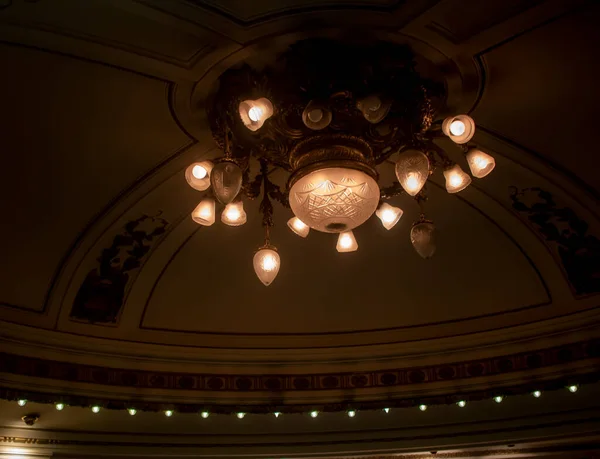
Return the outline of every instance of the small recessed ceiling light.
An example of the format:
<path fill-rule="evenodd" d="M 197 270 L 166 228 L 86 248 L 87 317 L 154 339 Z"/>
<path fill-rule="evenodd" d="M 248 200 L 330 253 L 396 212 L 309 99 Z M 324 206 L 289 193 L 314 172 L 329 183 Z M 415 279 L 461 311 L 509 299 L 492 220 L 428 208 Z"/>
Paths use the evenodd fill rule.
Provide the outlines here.
<path fill-rule="evenodd" d="M 316 418 L 318 416 L 319 412 L 315 410 L 315 411 L 310 412 L 310 416 L 314 418 Z"/>
<path fill-rule="evenodd" d="M 275 412 L 273 413 L 276 418 L 278 418 L 281 414 L 281 412 Z"/>
<path fill-rule="evenodd" d="M 136 415 L 137 411 L 137 410 L 133 408 L 129 408 L 128 411 L 128 413 L 132 416 Z"/>
<path fill-rule="evenodd" d="M 55 407 L 58 411 L 62 411 L 64 409 L 65 405 L 62 403 L 57 403 L 56 402 Z"/>
<path fill-rule="evenodd" d="M 385 408 L 382 410 L 386 413 L 389 413 L 390 412 L 390 408 Z"/>
<path fill-rule="evenodd" d="M 22 407 L 26 405 L 27 401 L 28 400 L 22 399 L 17 401 L 18 405 Z"/>
<path fill-rule="evenodd" d="M 206 419 L 207 418 L 209 417 L 209 413 L 208 411 L 205 411 L 201 412 L 201 417 Z"/>
<path fill-rule="evenodd" d="M 354 417 L 356 415 L 356 411 L 354 410 L 349 410 L 347 413 L 349 417 Z"/>
<path fill-rule="evenodd" d="M 460 407 L 464 407 L 466 406 L 466 402 L 465 400 L 461 400 L 457 402 L 457 405 Z"/>
<path fill-rule="evenodd" d="M 578 386 L 576 385 L 570 385 L 568 388 L 569 391 L 573 393 L 577 392 L 578 388 Z"/>
<path fill-rule="evenodd" d="M 421 404 L 419 407 L 420 410 L 423 411 L 427 410 L 427 405 Z"/>
<path fill-rule="evenodd" d="M 93 413 L 98 413 L 100 411 L 100 407 L 98 406 L 92 406 L 91 409 Z"/>
<path fill-rule="evenodd" d="M 533 392 L 532 395 L 537 398 L 541 397 L 542 394 L 541 391 L 537 390 Z"/>
<path fill-rule="evenodd" d="M 171 410 L 167 410 L 166 409 L 165 414 L 167 417 L 171 417 L 173 415 L 173 411 Z"/>
<path fill-rule="evenodd" d="M 503 396 L 496 396 L 495 398 L 494 396 L 494 401 L 497 403 L 501 403 L 503 400 Z"/>
<path fill-rule="evenodd" d="M 238 411 L 237 416 L 239 419 L 243 419 L 245 417 L 245 413 L 241 412 L 239 412 Z"/>

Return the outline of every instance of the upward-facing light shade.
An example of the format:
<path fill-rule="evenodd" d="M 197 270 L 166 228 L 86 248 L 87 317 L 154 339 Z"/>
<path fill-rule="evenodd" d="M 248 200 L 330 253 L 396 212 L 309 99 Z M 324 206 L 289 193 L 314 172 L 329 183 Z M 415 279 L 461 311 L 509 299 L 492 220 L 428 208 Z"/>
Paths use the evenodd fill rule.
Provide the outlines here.
<path fill-rule="evenodd" d="M 488 175 L 495 167 L 495 161 L 493 157 L 479 149 L 475 148 L 472 148 L 467 151 L 466 157 L 469 167 L 473 176 L 477 178 L 482 178 Z"/>
<path fill-rule="evenodd" d="M 444 175 L 446 182 L 446 189 L 448 193 L 455 193 L 459 192 L 463 190 L 471 183 L 471 179 L 469 175 L 464 172 L 458 164 L 454 165 L 444 171 Z"/>
<path fill-rule="evenodd" d="M 193 163 L 186 169 L 185 173 L 185 177 L 188 184 L 193 188 L 199 191 L 204 191 L 210 187 L 210 173 L 213 167 L 212 162 L 208 161 L 202 161 Z"/>
<path fill-rule="evenodd" d="M 357 107 L 363 114 L 366 120 L 374 124 L 378 123 L 383 120 L 390 110 L 391 104 L 388 102 L 384 102 L 378 95 L 371 95 L 358 101 Z"/>
<path fill-rule="evenodd" d="M 313 130 L 321 130 L 328 126 L 331 122 L 332 118 L 332 114 L 329 108 L 322 104 L 311 100 L 302 113 L 302 120 L 307 127 Z"/>
<path fill-rule="evenodd" d="M 396 176 L 403 189 L 411 196 L 418 194 L 425 184 L 429 176 L 429 169 L 430 165 L 427 157 L 423 152 L 416 150 L 408 150 L 400 154 L 395 167 Z"/>
<path fill-rule="evenodd" d="M 402 209 L 392 206 L 387 203 L 382 203 L 378 210 L 376 211 L 376 215 L 381 221 L 385 229 L 389 230 L 395 226 L 400 219 L 403 214 Z"/>
<path fill-rule="evenodd" d="M 246 100 L 240 103 L 239 110 L 240 117 L 247 128 L 252 131 L 256 131 L 261 128 L 266 120 L 272 116 L 273 112 L 273 104 L 266 98 L 262 98 L 255 100 Z"/>
<path fill-rule="evenodd" d="M 280 256 L 274 248 L 264 247 L 256 252 L 253 259 L 253 264 L 255 272 L 260 281 L 266 286 L 270 285 L 276 277 L 280 268 Z"/>
<path fill-rule="evenodd" d="M 446 135 L 454 142 L 458 144 L 463 144 L 469 142 L 475 134 L 475 124 L 472 118 L 465 114 L 446 118 L 442 124 L 442 132 Z"/>

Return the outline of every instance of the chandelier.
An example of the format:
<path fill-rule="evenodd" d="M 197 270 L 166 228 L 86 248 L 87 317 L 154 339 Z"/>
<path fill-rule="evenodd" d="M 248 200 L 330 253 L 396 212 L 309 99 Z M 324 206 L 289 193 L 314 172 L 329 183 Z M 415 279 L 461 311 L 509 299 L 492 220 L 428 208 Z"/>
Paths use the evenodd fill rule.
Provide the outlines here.
<path fill-rule="evenodd" d="M 359 245 L 352 231 L 375 214 L 385 229 L 391 230 L 402 217 L 403 210 L 388 203 L 389 198 L 405 193 L 414 198 L 421 207 L 420 218 L 411 225 L 410 240 L 417 253 L 426 259 L 435 253 L 435 225 L 425 215 L 423 202 L 427 200 L 424 187 L 430 175 L 437 169 L 442 169 L 447 193 L 458 193 L 471 183 L 471 177 L 433 141 L 445 135 L 462 148 L 472 177 L 483 178 L 495 167 L 494 158 L 471 143 L 475 130 L 474 119 L 463 113 L 434 122 L 436 114 L 445 103 L 445 85 L 420 75 L 412 51 L 406 46 L 384 42 L 350 43 L 326 39 L 309 39 L 294 44 L 270 66 L 258 70 L 247 64 L 227 70 L 219 79 L 219 87 L 208 100 L 207 112 L 213 137 L 223 155 L 216 160 L 195 162 L 186 169 L 185 175 L 190 187 L 206 193 L 190 215 L 196 223 L 206 226 L 214 224 L 218 205 L 222 207 L 221 222 L 232 227 L 246 224 L 244 200 L 262 197 L 259 206 L 265 231 L 265 243 L 254 253 L 253 268 L 263 285 L 270 285 L 279 273 L 282 258 L 271 241 L 274 200 L 294 213 L 288 222 L 289 229 L 304 239 L 311 230 L 337 234 L 337 252 L 355 252 Z M 387 163 L 394 166 L 397 181 L 382 187 L 376 167 Z M 278 168 L 288 173 L 287 183 L 281 186 L 273 182 L 269 175 Z M 395 164 L 388 158 L 398 153 Z"/>

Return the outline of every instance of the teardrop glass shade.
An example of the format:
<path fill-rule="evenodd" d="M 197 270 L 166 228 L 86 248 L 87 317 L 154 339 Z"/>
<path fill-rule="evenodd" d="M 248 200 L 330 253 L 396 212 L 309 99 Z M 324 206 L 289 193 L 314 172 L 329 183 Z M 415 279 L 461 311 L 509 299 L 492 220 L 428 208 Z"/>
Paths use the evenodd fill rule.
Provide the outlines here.
<path fill-rule="evenodd" d="M 412 245 L 416 251 L 422 258 L 427 259 L 432 257 L 436 250 L 435 237 L 435 228 L 432 222 L 424 221 L 413 225 L 410 235 Z"/>
<path fill-rule="evenodd" d="M 457 164 L 443 171 L 446 182 L 446 189 L 448 193 L 456 193 L 461 191 L 465 189 L 472 181 L 470 176 L 463 171 L 461 167 Z"/>
<path fill-rule="evenodd" d="M 302 116 L 302 120 L 307 127 L 314 130 L 321 130 L 328 126 L 332 120 L 332 113 L 327 107 L 315 101 L 311 101 L 304 110 Z"/>
<path fill-rule="evenodd" d="M 468 150 L 466 157 L 469 167 L 473 176 L 477 178 L 482 178 L 488 175 L 495 167 L 495 162 L 494 158 L 490 155 L 476 148 L 473 148 Z"/>
<path fill-rule="evenodd" d="M 269 286 L 277 276 L 280 268 L 280 256 L 274 248 L 264 247 L 256 252 L 253 259 L 253 264 L 255 272 L 260 281 L 266 286 Z"/>
<path fill-rule="evenodd" d="M 211 226 L 215 221 L 215 200 L 208 198 L 201 201 L 198 205 L 193 211 L 191 215 L 193 220 L 197 223 L 204 226 Z"/>
<path fill-rule="evenodd" d="M 357 107 L 363 114 L 366 120 L 374 124 L 378 123 L 384 119 L 390 110 L 391 103 L 382 101 L 379 96 L 373 95 L 364 98 L 358 101 Z"/>
<path fill-rule="evenodd" d="M 199 191 L 204 191 L 210 187 L 210 173 L 213 167 L 212 162 L 208 161 L 202 161 L 193 163 L 187 168 L 185 172 L 185 176 L 186 180 L 191 187 Z"/>
<path fill-rule="evenodd" d="M 229 226 L 240 226 L 246 223 L 247 219 L 247 215 L 244 209 L 242 201 L 228 203 L 221 215 L 221 221 L 225 224 Z"/>
<path fill-rule="evenodd" d="M 243 177 L 241 168 L 233 162 L 229 161 L 224 161 L 215 165 L 212 170 L 210 176 L 211 183 L 215 197 L 223 204 L 227 205 L 235 199 L 241 189 Z"/>
<path fill-rule="evenodd" d="M 416 150 L 408 150 L 400 154 L 395 167 L 396 177 L 403 188 L 410 196 L 414 196 L 418 194 L 425 184 L 429 176 L 429 169 L 430 167 L 429 160 L 423 152 Z"/>

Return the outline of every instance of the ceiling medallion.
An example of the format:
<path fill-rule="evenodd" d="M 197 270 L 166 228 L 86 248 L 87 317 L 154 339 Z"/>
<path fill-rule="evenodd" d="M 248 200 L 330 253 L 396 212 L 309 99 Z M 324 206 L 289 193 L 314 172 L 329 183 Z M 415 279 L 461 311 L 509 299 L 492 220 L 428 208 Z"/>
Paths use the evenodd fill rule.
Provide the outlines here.
<path fill-rule="evenodd" d="M 435 252 L 435 226 L 424 213 L 424 185 L 436 168 L 442 169 L 448 193 L 459 193 L 471 183 L 471 177 L 433 141 L 445 135 L 462 148 L 471 173 L 475 178 L 483 178 L 493 170 L 495 162 L 492 156 L 469 144 L 475 132 L 475 123 L 467 114 L 455 115 L 434 123 L 437 111 L 443 106 L 446 96 L 443 84 L 423 77 L 417 71 L 413 53 L 408 47 L 384 42 L 353 44 L 325 39 L 310 39 L 293 44 L 274 64 L 259 71 L 247 65 L 227 70 L 219 79 L 219 88 L 208 102 L 208 115 L 213 136 L 224 155 L 217 160 L 196 162 L 187 167 L 185 176 L 191 187 L 206 194 L 192 213 L 193 221 L 208 227 L 214 223 L 217 203 L 224 205 L 220 220 L 226 225 L 239 226 L 246 222 L 243 200 L 261 197 L 260 207 L 266 240 L 254 255 L 254 270 L 264 285 L 271 285 L 280 270 L 281 258 L 270 238 L 273 221 L 273 199 L 295 214 L 288 222 L 289 229 L 305 239 L 311 230 L 338 234 L 336 249 L 341 253 L 358 250 L 358 243 L 352 231 L 375 214 L 388 231 L 401 219 L 403 211 L 385 201 L 404 192 L 415 198 L 421 209 L 421 217 L 411 228 L 410 239 L 417 253 L 426 259 Z M 395 173 L 398 181 L 383 187 L 376 167 L 384 164 L 396 153 Z M 271 180 L 270 175 L 277 168 L 289 173 L 287 184 L 280 186 Z M 250 170 L 252 157 L 261 167 L 254 176 Z"/>

